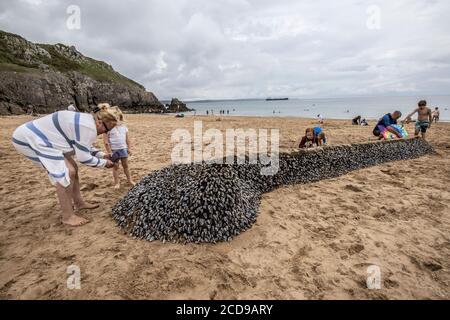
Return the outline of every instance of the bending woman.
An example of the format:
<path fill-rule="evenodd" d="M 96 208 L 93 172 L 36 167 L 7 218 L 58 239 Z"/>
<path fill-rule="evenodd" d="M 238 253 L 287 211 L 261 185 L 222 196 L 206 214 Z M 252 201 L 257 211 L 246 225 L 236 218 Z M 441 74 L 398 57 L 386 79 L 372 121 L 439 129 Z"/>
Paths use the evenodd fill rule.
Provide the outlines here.
<path fill-rule="evenodd" d="M 29 159 L 35 164 L 46 170 L 51 183 L 56 187 L 56 191 L 61 207 L 63 223 L 72 226 L 80 226 L 90 221 L 75 214 L 73 209 L 92 209 L 99 206 L 86 203 L 81 196 L 77 165 L 73 158 L 75 154 L 77 159 L 81 163 L 91 167 L 103 167 L 112 168 L 114 164 L 109 160 L 97 158 L 91 154 L 92 145 L 98 136 L 111 130 L 117 123 L 116 111 L 107 104 L 100 104 L 92 114 L 67 111 L 60 111 L 21 125 L 14 132 L 12 138 L 13 144 L 17 151 Z"/>

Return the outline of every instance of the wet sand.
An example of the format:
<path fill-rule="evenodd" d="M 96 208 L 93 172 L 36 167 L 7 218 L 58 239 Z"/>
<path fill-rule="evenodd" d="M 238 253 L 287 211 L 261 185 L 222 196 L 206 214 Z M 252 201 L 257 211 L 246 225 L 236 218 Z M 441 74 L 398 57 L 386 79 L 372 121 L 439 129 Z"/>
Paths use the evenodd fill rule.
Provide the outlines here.
<path fill-rule="evenodd" d="M 283 187 L 263 196 L 258 219 L 254 226 L 228 243 L 201 245 L 166 244 L 133 239 L 121 231 L 110 216 L 111 207 L 128 191 L 121 171 L 122 188 L 114 191 L 111 171 L 80 166 L 82 193 L 88 201 L 100 203 L 100 208 L 90 211 L 84 210 L 80 213 L 93 221 L 82 228 L 70 228 L 60 224 L 59 207 L 54 190 L 43 171 L 15 151 L 10 141 L 13 129 L 32 118 L 25 116 L 0 118 L 0 197 L 0 299 L 450 299 L 450 293 L 450 156 L 450 123 L 442 123 L 432 126 L 428 138 L 438 154 L 407 161 L 395 162 L 353 172 L 344 176 L 311 184 Z M 152 171 L 170 164 L 172 147 L 171 134 L 175 129 L 185 128 L 193 132 L 193 120 L 202 120 L 204 130 L 214 127 L 223 131 L 228 128 L 280 128 L 280 151 L 289 151 L 306 127 L 315 124 L 314 120 L 294 118 L 276 118 L 203 116 L 180 118 L 156 115 L 128 115 L 127 120 L 134 146 L 134 153 L 130 160 L 132 176 L 136 182 Z M 351 126 L 350 121 L 328 120 L 324 126 L 330 145 L 375 140 L 371 133 L 374 122 L 368 127 Z M 366 270 L 369 265 L 378 265 L 381 271 L 381 290 L 369 290 L 366 285 Z M 81 290 L 67 289 L 67 268 L 75 264 L 81 269 Z M 407 130 L 413 132 L 412 123 Z"/>

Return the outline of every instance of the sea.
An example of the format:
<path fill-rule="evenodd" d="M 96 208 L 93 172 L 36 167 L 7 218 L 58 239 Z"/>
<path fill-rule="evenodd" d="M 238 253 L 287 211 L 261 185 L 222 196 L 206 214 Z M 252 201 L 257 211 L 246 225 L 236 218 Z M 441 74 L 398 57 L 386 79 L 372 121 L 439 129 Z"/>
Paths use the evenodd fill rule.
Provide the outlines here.
<path fill-rule="evenodd" d="M 292 117 L 317 118 L 319 114 L 325 119 L 352 119 L 358 115 L 368 120 L 378 119 L 385 114 L 398 110 L 402 112 L 404 116 L 413 111 L 419 100 L 425 99 L 432 110 L 436 107 L 439 107 L 441 121 L 450 121 L 450 95 L 443 95 L 439 96 L 430 96 L 418 97 L 419 96 L 369 97 L 334 98 L 312 99 L 296 99 L 269 101 L 262 99 L 220 100 L 184 101 L 190 109 L 195 109 L 195 112 L 188 112 L 186 115 L 194 114 L 199 115 L 206 115 L 207 110 L 209 114 L 219 115 L 221 110 L 225 110 L 225 115 L 235 116 Z"/>

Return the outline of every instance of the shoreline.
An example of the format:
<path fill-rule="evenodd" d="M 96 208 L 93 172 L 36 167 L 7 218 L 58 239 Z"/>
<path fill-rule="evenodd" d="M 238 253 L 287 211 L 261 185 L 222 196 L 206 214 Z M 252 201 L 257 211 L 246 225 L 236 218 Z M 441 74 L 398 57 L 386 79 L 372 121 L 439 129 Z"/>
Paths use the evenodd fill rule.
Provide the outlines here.
<path fill-rule="evenodd" d="M 292 119 L 315 121 L 319 125 L 317 118 L 312 118 L 300 116 L 294 116 L 290 115 L 284 116 L 274 116 L 260 115 L 262 116 L 254 115 L 231 115 L 233 114 L 225 115 L 208 115 L 204 114 L 198 115 L 190 114 L 187 112 L 179 112 L 179 114 L 184 114 L 186 118 L 198 117 L 205 118 L 241 118 L 270 119 L 281 119 L 294 120 Z M 154 116 L 165 117 L 170 118 L 171 117 L 175 118 L 178 113 L 128 113 L 124 112 L 125 116 L 135 115 L 136 116 Z M 44 114 L 37 116 L 32 116 L 24 114 L 25 115 L 0 115 L 0 119 L 7 118 L 14 118 L 27 117 L 36 118 L 43 117 L 49 114 Z M 344 122 L 351 121 L 353 118 L 324 118 L 324 122 L 331 121 L 340 121 Z M 450 123 L 450 119 L 441 119 L 437 124 L 442 123 Z M 379 119 L 371 118 L 366 118 L 367 121 L 376 121 Z M 417 121 L 412 119 L 411 123 L 415 123 Z M 361 125 L 355 125 L 356 128 Z M 65 111 L 64 109 L 59 111 Z M 184 119 L 182 118 L 176 118 L 178 119 Z M 436 125 L 436 123 L 431 124 Z"/>
<path fill-rule="evenodd" d="M 295 116 L 291 115 L 283 116 L 274 116 L 260 115 L 262 116 L 254 115 L 231 115 L 233 114 L 225 115 L 204 115 L 206 114 L 198 115 L 193 115 L 182 112 L 179 112 L 185 114 L 185 116 L 207 117 L 217 116 L 218 117 L 239 117 L 260 118 L 271 118 L 284 119 L 282 118 L 291 119 L 289 118 L 298 119 L 302 119 L 314 121 L 318 121 L 318 119 L 313 117 Z M 349 117 L 351 118 L 324 118 L 324 121 L 330 120 L 333 121 L 350 121 L 354 118 Z M 437 123 L 450 123 L 450 119 L 442 119 Z M 371 118 L 367 117 L 368 118 L 364 118 L 368 121 L 377 121 L 379 120 L 375 118 Z M 411 121 L 415 123 L 416 120 Z"/>

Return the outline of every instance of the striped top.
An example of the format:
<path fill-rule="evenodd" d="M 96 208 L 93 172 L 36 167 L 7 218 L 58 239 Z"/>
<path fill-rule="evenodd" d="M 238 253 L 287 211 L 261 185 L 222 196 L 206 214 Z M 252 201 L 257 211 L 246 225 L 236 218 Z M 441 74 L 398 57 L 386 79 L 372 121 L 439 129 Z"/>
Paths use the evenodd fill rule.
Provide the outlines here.
<path fill-rule="evenodd" d="M 104 167 L 106 164 L 106 160 L 92 156 L 90 151 L 97 138 L 97 131 L 95 122 L 93 116 L 90 114 L 68 111 L 59 111 L 27 123 L 22 125 L 29 129 L 29 134 L 34 135 L 34 140 L 38 140 L 39 145 L 54 149 L 59 150 L 63 153 L 75 152 L 77 159 L 83 164 L 94 167 Z M 20 141 L 15 142 L 13 138 L 14 143 L 22 144 Z"/>

